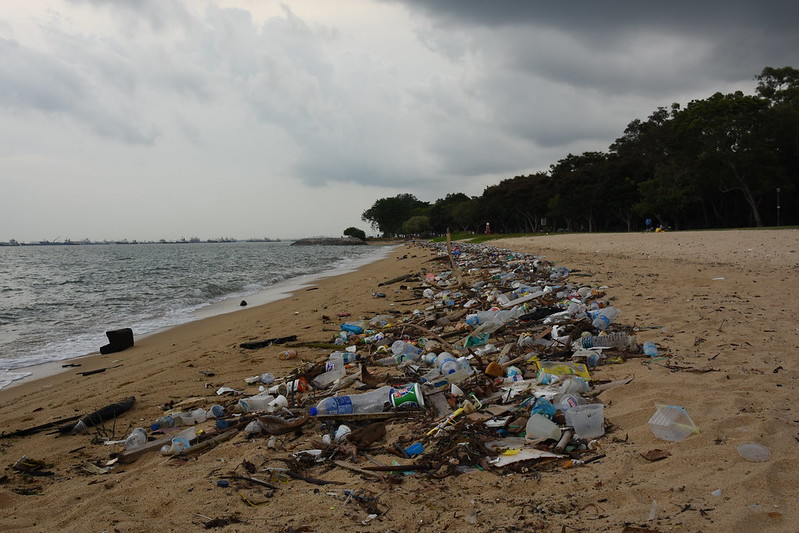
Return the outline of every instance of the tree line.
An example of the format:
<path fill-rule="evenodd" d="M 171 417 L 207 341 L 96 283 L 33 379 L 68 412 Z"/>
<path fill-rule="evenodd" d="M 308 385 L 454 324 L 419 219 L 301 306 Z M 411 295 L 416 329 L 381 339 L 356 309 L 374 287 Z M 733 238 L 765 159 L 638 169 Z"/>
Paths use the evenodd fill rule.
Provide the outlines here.
<path fill-rule="evenodd" d="M 658 108 L 646 120 L 634 119 L 605 152 L 587 152 L 577 155 L 569 154 L 544 172 L 509 178 L 486 188 L 479 197 L 454 192 L 432 203 L 421 201 L 409 193 L 378 199 L 361 217 L 384 236 L 439 234 L 447 230 L 483 232 L 488 223 L 493 231 L 501 233 L 552 231 L 637 231 L 644 228 L 644 219 L 671 229 L 697 229 L 791 225 L 799 224 L 799 197 L 796 186 L 799 176 L 799 70 L 792 67 L 766 68 L 755 78 L 758 83 L 754 95 L 717 93 L 705 99 Z"/>

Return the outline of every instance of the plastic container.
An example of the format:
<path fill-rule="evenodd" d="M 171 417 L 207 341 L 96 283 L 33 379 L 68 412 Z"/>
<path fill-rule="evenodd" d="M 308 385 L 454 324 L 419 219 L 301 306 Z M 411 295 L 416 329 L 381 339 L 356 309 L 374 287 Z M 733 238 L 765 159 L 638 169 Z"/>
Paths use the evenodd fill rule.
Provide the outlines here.
<path fill-rule="evenodd" d="M 316 377 L 311 381 L 316 388 L 326 388 L 339 379 L 347 375 L 345 365 L 343 358 L 337 358 L 326 361 L 325 367 L 326 371 Z"/>
<path fill-rule="evenodd" d="M 559 394 L 555 396 L 553 404 L 560 410 L 565 413 L 567 413 L 571 409 L 578 406 L 587 404 L 587 400 L 576 394 L 568 393 L 564 394 Z"/>
<path fill-rule="evenodd" d="M 397 408 L 424 408 L 424 398 L 420 387 L 417 382 L 406 387 L 394 389 L 392 389 L 389 398 L 392 407 Z"/>
<path fill-rule="evenodd" d="M 173 437 L 170 445 L 163 446 L 160 451 L 162 455 L 173 455 L 187 450 L 191 445 L 192 441 L 196 440 L 197 436 L 193 426 L 182 431 Z"/>
<path fill-rule="evenodd" d="M 743 443 L 738 446 L 738 453 L 746 460 L 754 462 L 766 462 L 770 457 L 770 452 L 768 448 L 762 445 L 754 443 Z"/>
<path fill-rule="evenodd" d="M 559 440 L 562 432 L 560 427 L 547 417 L 537 413 L 531 415 L 526 424 L 526 438 L 531 440 L 534 439 L 548 439 Z"/>
<path fill-rule="evenodd" d="M 312 416 L 322 415 L 353 414 L 378 412 L 382 412 L 389 399 L 392 387 L 388 386 L 384 386 L 371 392 L 356 395 L 338 396 L 326 398 L 320 401 L 318 405 L 310 408 L 309 413 Z"/>
<path fill-rule="evenodd" d="M 584 379 L 580 377 L 571 377 L 564 380 L 561 384 L 559 388 L 559 393 L 563 394 L 567 394 L 574 393 L 578 394 L 589 391 L 590 386 Z"/>
<path fill-rule="evenodd" d="M 266 410 L 271 402 L 276 398 L 268 394 L 260 394 L 252 397 L 244 398 L 239 400 L 235 408 L 236 412 L 245 413 L 254 412 Z"/>
<path fill-rule="evenodd" d="M 574 428 L 575 434 L 578 438 L 591 439 L 597 438 L 604 435 L 604 404 L 587 404 L 575 406 L 566 411 L 565 416 L 566 423 Z"/>
<path fill-rule="evenodd" d="M 125 450 L 129 450 L 137 448 L 147 442 L 147 434 L 146 429 L 139 427 L 133 429 L 129 436 L 125 439 L 124 448 Z"/>
<path fill-rule="evenodd" d="M 440 373 L 444 376 L 457 372 L 461 368 L 454 356 L 448 352 L 443 352 L 437 356 L 435 364 L 438 368 Z"/>
<path fill-rule="evenodd" d="M 336 351 L 331 353 L 329 357 L 329 361 L 334 362 L 343 366 L 354 362 L 359 360 L 360 356 L 356 353 L 345 351 Z"/>
<path fill-rule="evenodd" d="M 642 353 L 650 357 L 658 357 L 658 349 L 654 342 L 648 341 L 643 343 L 642 348 Z"/>
<path fill-rule="evenodd" d="M 601 347 L 626 348 L 629 344 L 629 335 L 624 332 L 616 332 L 605 335 L 586 335 L 582 337 L 580 343 L 583 348 Z"/>
<path fill-rule="evenodd" d="M 656 411 L 648 421 L 651 429 L 657 438 L 668 441 L 680 442 L 693 433 L 699 433 L 699 429 L 694 423 L 684 408 L 678 406 L 668 405 L 656 404 Z"/>
<path fill-rule="evenodd" d="M 189 412 L 181 412 L 169 414 L 158 418 L 151 426 L 151 430 L 153 431 L 164 428 L 176 427 L 182 425 L 192 425 L 204 422 L 207 418 L 207 413 L 202 407 Z"/>
<path fill-rule="evenodd" d="M 600 330 L 604 330 L 608 328 L 610 324 L 616 320 L 620 314 L 620 311 L 614 307 L 607 307 L 591 313 L 593 321 L 592 322 L 593 326 Z"/>
<path fill-rule="evenodd" d="M 224 406 L 218 404 L 213 406 L 208 410 L 207 414 L 209 418 L 220 418 L 226 416 L 226 410 Z"/>
<path fill-rule="evenodd" d="M 401 340 L 396 340 L 391 346 L 391 351 L 396 356 L 406 355 L 405 359 L 411 359 L 416 360 L 420 358 L 422 354 L 422 349 L 417 346 Z"/>

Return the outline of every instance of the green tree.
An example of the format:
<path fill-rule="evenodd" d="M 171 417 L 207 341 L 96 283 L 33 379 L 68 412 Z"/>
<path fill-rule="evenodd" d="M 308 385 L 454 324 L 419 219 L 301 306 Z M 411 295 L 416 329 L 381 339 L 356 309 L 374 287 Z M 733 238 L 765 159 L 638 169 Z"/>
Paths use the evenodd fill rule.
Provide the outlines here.
<path fill-rule="evenodd" d="M 402 230 L 405 235 L 424 235 L 429 233 L 431 228 L 430 221 L 430 217 L 426 215 L 416 215 L 404 222 L 402 226 Z"/>
<path fill-rule="evenodd" d="M 674 117 L 675 128 L 685 140 L 692 141 L 683 145 L 683 149 L 689 153 L 695 162 L 695 169 L 701 169 L 700 177 L 711 180 L 721 193 L 740 192 L 748 207 L 755 226 L 763 226 L 759 206 L 763 194 L 774 189 L 782 181 L 782 171 L 777 163 L 773 132 L 769 130 L 766 111 L 768 104 L 765 100 L 738 92 L 726 95 L 717 93 L 705 100 L 695 100 Z"/>
<path fill-rule="evenodd" d="M 366 233 L 362 230 L 355 227 L 349 227 L 344 230 L 343 235 L 355 238 L 366 241 Z"/>
<path fill-rule="evenodd" d="M 379 199 L 367 210 L 362 215 L 362 220 L 371 224 L 373 228 L 379 231 L 385 236 L 394 236 L 401 233 L 403 223 L 412 217 L 424 211 L 429 207 L 429 203 L 418 200 L 413 194 L 405 193 L 392 197 Z"/>

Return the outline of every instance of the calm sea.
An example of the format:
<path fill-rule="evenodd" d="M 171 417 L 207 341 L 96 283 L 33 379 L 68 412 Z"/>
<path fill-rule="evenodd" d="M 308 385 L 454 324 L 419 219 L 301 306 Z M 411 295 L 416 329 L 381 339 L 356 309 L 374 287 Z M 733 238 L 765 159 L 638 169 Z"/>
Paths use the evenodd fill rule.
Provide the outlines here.
<path fill-rule="evenodd" d="M 233 243 L 81 245 L 0 247 L 0 388 L 29 374 L 24 367 L 82 356 L 99 350 L 107 341 L 104 331 L 130 327 L 136 336 L 195 320 L 199 317 L 235 310 L 242 298 L 252 305 L 272 300 L 280 287 L 287 290 L 322 276 L 341 273 L 386 256 L 392 248 L 383 246 L 292 246 L 288 243 L 240 242 Z"/>

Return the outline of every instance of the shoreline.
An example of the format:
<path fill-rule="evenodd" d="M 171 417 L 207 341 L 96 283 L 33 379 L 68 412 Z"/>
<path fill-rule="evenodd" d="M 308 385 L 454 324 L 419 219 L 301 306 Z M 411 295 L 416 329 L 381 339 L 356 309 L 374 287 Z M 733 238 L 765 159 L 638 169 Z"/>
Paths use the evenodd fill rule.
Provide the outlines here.
<path fill-rule="evenodd" d="M 188 321 L 138 335 L 134 332 L 136 343 L 154 335 L 164 334 L 175 328 L 201 320 L 209 319 L 222 315 L 243 311 L 292 297 L 296 292 L 311 286 L 323 279 L 353 272 L 364 266 L 381 260 L 388 256 L 397 245 L 393 244 L 377 244 L 385 249 L 365 257 L 360 257 L 349 262 L 314 274 L 307 274 L 281 281 L 246 297 L 235 296 L 218 302 L 211 303 L 192 312 Z M 8 369 L 9 374 L 29 374 L 10 381 L 0 388 L 0 392 L 20 385 L 56 375 L 74 368 L 66 365 L 101 355 L 98 350 L 72 357 Z M 246 298 L 247 306 L 239 305 Z"/>

